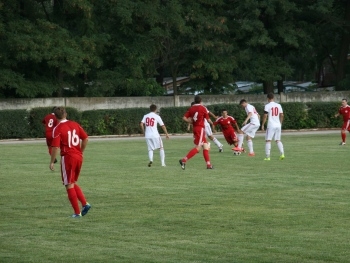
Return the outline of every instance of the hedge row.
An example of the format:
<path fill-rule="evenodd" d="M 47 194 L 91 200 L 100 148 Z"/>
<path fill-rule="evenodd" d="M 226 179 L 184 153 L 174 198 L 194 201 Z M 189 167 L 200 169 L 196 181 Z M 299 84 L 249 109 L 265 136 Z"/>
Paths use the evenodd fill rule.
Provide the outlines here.
<path fill-rule="evenodd" d="M 119 109 L 111 110 L 95 110 L 80 112 L 73 108 L 67 108 L 68 119 L 77 121 L 82 125 L 89 135 L 109 135 L 113 134 L 120 135 L 128 135 L 142 133 L 139 124 L 144 114 L 149 112 L 148 108 Z M 341 127 L 342 122 L 342 118 L 334 118 L 334 114 L 338 111 L 340 104 L 337 102 L 312 102 L 308 103 L 282 103 L 285 118 L 283 129 L 323 128 L 330 128 Z M 45 107 L 46 108 L 34 108 L 28 112 L 25 110 L 6 110 L 0 111 L 0 139 L 23 138 L 33 138 L 44 137 L 44 130 L 41 121 L 53 109 Z M 182 133 L 187 131 L 187 125 L 182 119 L 183 115 L 189 107 L 170 107 L 161 109 L 160 114 L 170 133 Z M 226 109 L 230 115 L 234 117 L 240 125 L 246 117 L 245 111 L 238 104 L 220 104 L 208 106 L 208 109 L 216 115 L 219 116 L 222 109 Z M 264 104 L 260 103 L 253 103 L 260 115 L 263 115 Z"/>

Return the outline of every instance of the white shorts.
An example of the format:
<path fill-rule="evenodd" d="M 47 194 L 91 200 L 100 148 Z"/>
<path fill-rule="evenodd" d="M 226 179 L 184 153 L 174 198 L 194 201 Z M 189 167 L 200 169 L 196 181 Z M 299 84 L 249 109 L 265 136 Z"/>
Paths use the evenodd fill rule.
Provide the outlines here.
<path fill-rule="evenodd" d="M 213 135 L 213 133 L 211 127 L 209 123 L 205 124 L 205 132 L 208 137 Z"/>
<path fill-rule="evenodd" d="M 240 129 L 247 135 L 252 138 L 256 137 L 255 136 L 256 131 L 259 129 L 259 125 L 255 125 L 251 123 L 249 123 L 247 124 Z"/>
<path fill-rule="evenodd" d="M 146 138 L 147 145 L 148 147 L 148 151 L 158 149 L 163 148 L 163 145 L 161 137 L 157 137 L 159 138 Z"/>
<path fill-rule="evenodd" d="M 281 140 L 281 127 L 269 127 L 271 128 L 267 128 L 266 131 L 265 140 L 269 140 L 270 142 L 274 137 L 274 140 Z"/>

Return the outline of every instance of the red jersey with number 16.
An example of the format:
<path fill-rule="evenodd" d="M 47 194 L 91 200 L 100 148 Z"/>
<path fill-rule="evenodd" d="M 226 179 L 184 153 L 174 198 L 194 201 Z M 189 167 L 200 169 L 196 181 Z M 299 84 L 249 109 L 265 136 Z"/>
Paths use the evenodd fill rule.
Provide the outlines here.
<path fill-rule="evenodd" d="M 84 140 L 88 137 L 86 133 L 82 127 L 77 123 L 73 121 L 63 120 L 57 124 L 53 131 L 53 138 L 52 147 L 60 147 L 60 156 L 69 156 L 78 159 L 82 159 L 82 152 L 80 146 L 80 140 Z"/>
<path fill-rule="evenodd" d="M 200 104 L 194 104 L 194 105 L 190 107 L 188 111 L 186 112 L 184 116 L 188 118 L 192 118 L 193 122 L 193 127 L 205 127 L 205 119 L 209 119 L 208 109 L 204 106 Z"/>

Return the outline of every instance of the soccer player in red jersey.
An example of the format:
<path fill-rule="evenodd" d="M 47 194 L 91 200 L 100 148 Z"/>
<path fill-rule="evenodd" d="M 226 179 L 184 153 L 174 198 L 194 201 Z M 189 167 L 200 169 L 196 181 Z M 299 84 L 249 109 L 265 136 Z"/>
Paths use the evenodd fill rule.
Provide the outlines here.
<path fill-rule="evenodd" d="M 342 141 L 340 144 L 341 145 L 345 145 L 346 143 L 346 131 L 349 131 L 350 133 L 350 107 L 347 103 L 347 101 L 346 99 L 342 99 L 342 105 L 339 109 L 337 114 L 334 116 L 337 117 L 341 115 L 343 116 L 343 125 L 341 129 L 341 133 Z"/>
<path fill-rule="evenodd" d="M 218 118 L 214 123 L 215 126 L 220 125 L 221 129 L 226 140 L 229 145 L 232 145 L 237 146 L 238 139 L 236 134 L 235 132 L 234 125 L 238 134 L 243 134 L 240 130 L 238 125 L 236 121 L 233 117 L 228 115 L 227 109 L 223 109 L 221 112 L 221 117 Z"/>
<path fill-rule="evenodd" d="M 53 129 L 57 124 L 57 120 L 54 113 L 53 113 L 56 107 L 53 107 L 52 111 L 53 112 L 47 115 L 46 115 L 42 121 L 42 122 L 45 127 L 45 133 L 46 141 L 48 148 L 49 153 L 51 156 L 52 133 Z M 57 160 L 56 161 L 57 163 Z"/>
<path fill-rule="evenodd" d="M 88 136 L 81 126 L 77 123 L 66 119 L 67 114 L 64 107 L 57 107 L 54 112 L 58 122 L 57 126 L 53 130 L 53 135 L 51 161 L 49 168 L 53 171 L 54 169 L 54 161 L 58 152 L 58 148 L 60 148 L 61 162 L 61 171 L 62 181 L 66 188 L 69 200 L 74 210 L 73 218 L 78 218 L 87 214 L 91 206 L 86 200 L 82 190 L 77 184 L 78 178 L 81 170 L 83 159 L 83 154 L 88 142 Z M 82 203 L 82 211 L 80 211 L 78 200 Z"/>
<path fill-rule="evenodd" d="M 203 156 L 205 160 L 208 169 L 214 169 L 210 162 L 209 149 L 209 145 L 206 140 L 205 127 L 205 119 L 209 121 L 208 109 L 201 104 L 202 101 L 200 96 L 196 95 L 194 99 L 195 104 L 188 109 L 182 119 L 188 123 L 192 123 L 193 127 L 194 142 L 195 146 L 192 150 L 189 151 L 187 155 L 183 158 L 179 160 L 182 169 L 185 170 L 185 166 L 187 161 L 198 153 L 203 147 Z"/>

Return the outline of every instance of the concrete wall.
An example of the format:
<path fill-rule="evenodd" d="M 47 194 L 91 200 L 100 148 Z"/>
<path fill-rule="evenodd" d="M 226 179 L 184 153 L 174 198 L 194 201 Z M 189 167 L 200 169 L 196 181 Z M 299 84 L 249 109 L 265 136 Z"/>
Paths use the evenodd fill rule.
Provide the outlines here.
<path fill-rule="evenodd" d="M 53 98 L 31 99 L 0 99 L 0 110 L 13 109 L 24 109 L 29 110 L 36 107 L 46 107 L 59 106 L 74 107 L 81 111 L 101 109 L 137 108 L 138 107 L 147 108 L 153 103 L 159 107 L 157 108 L 179 106 L 189 106 L 193 100 L 194 96 L 192 95 L 182 95 L 175 97 L 171 96 L 153 97 L 104 97 L 82 98 L 73 97 L 69 98 Z M 350 91 L 340 91 L 336 92 L 299 92 L 275 95 L 275 100 L 278 102 L 304 102 L 321 101 L 319 102 L 340 101 L 344 98 L 350 98 Z M 266 95 L 260 94 L 248 94 L 246 95 L 203 95 L 202 98 L 205 105 L 209 105 L 227 103 L 238 103 L 243 98 L 252 104 L 257 102 L 266 103 Z"/>

